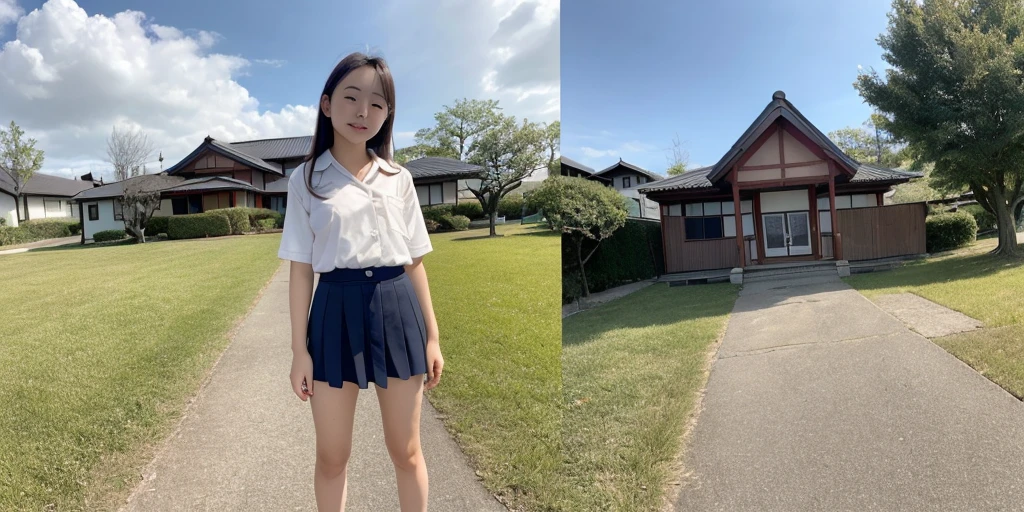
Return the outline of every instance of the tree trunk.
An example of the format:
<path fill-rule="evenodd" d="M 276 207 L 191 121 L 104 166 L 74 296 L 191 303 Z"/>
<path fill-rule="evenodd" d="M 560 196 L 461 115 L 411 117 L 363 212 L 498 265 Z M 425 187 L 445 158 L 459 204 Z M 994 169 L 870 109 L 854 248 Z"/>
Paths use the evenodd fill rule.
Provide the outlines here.
<path fill-rule="evenodd" d="M 493 208 L 490 215 L 490 228 L 489 237 L 496 237 L 496 212 Z"/>
<path fill-rule="evenodd" d="M 1003 201 L 993 201 L 993 205 L 996 212 L 999 242 L 994 253 L 1002 256 L 1011 257 L 1015 257 L 1020 254 L 1018 247 L 1016 236 L 1016 230 L 1012 208 Z"/>
<path fill-rule="evenodd" d="M 576 249 L 577 261 L 581 276 L 582 294 L 584 298 L 589 298 L 589 289 L 585 273 L 584 264 L 582 257 L 582 237 L 578 238 L 574 237 L 574 241 Z"/>

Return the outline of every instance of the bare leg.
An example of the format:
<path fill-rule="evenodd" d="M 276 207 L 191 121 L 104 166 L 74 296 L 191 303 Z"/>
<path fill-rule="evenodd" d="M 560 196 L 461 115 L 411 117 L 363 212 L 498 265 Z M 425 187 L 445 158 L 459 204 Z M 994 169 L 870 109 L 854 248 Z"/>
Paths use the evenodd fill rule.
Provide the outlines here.
<path fill-rule="evenodd" d="M 388 378 L 388 389 L 376 388 L 383 422 L 385 442 L 395 468 L 401 512 L 425 512 L 427 508 L 428 486 L 428 475 L 420 443 L 420 416 L 423 391 L 423 376 L 419 375 L 406 380 L 395 378 Z"/>
<path fill-rule="evenodd" d="M 329 511 L 334 512 L 344 511 L 347 485 L 347 465 L 351 452 L 355 408 L 359 389 L 356 384 L 345 382 L 341 389 L 330 387 L 327 382 L 314 381 L 313 389 L 314 393 L 310 398 L 316 434 L 316 452 L 314 482 L 314 489 L 318 511 L 323 512 Z"/>

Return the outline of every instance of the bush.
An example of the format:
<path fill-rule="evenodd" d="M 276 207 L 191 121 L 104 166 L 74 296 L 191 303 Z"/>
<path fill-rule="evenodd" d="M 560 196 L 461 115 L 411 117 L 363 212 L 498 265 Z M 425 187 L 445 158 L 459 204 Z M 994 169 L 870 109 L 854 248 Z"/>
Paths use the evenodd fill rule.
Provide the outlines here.
<path fill-rule="evenodd" d="M 424 219 L 428 219 L 433 220 L 439 223 L 442 223 L 442 218 L 446 216 L 454 215 L 453 208 L 454 210 L 454 205 L 450 204 L 441 204 L 439 205 L 427 206 L 421 207 Z"/>
<path fill-rule="evenodd" d="M 39 240 L 72 236 L 71 227 L 69 226 L 79 224 L 78 220 L 56 219 L 39 219 L 23 221 L 19 227 L 28 231 L 35 240 Z"/>
<path fill-rule="evenodd" d="M 267 208 L 259 208 L 239 207 L 236 209 L 246 212 L 250 219 L 250 224 L 255 227 L 264 219 L 274 219 L 274 228 L 279 228 L 283 227 L 283 214 Z"/>
<path fill-rule="evenodd" d="M 167 233 L 169 217 L 163 216 L 158 217 L 151 217 L 147 222 L 145 233 L 148 235 L 157 235 L 161 233 Z"/>
<path fill-rule="evenodd" d="M 273 218 L 265 218 L 257 221 L 257 230 L 259 231 L 271 229 L 275 228 L 277 224 L 276 220 Z"/>
<path fill-rule="evenodd" d="M 426 227 L 427 231 L 430 233 L 436 232 L 440 226 L 438 222 L 434 220 L 430 219 L 426 219 L 424 220 Z"/>
<path fill-rule="evenodd" d="M 122 230 L 108 230 L 100 231 L 94 234 L 93 237 L 94 242 L 104 242 L 121 240 L 126 238 L 126 234 L 125 230 L 121 229 Z"/>
<path fill-rule="evenodd" d="M 482 205 L 478 200 L 472 199 L 474 200 L 467 200 L 456 205 L 451 209 L 451 215 L 460 215 L 465 216 L 472 220 L 481 219 L 485 217 Z"/>
<path fill-rule="evenodd" d="M 995 215 L 984 210 L 984 208 L 977 204 L 971 204 L 961 208 L 961 210 L 970 214 L 974 217 L 979 231 L 982 231 L 996 228 L 997 220 Z"/>
<path fill-rule="evenodd" d="M 447 215 L 442 218 L 440 225 L 445 229 L 459 231 L 467 230 L 469 228 L 470 220 L 468 217 L 460 215 Z"/>
<path fill-rule="evenodd" d="M 36 241 L 32 237 L 31 233 L 26 229 L 22 227 L 8 227 L 0 227 L 0 246 L 14 245 Z"/>
<path fill-rule="evenodd" d="M 215 209 L 208 211 L 211 213 L 223 215 L 228 219 L 231 231 L 231 234 L 238 235 L 248 232 L 252 230 L 252 224 L 250 221 L 250 216 L 247 208 L 239 207 Z"/>
<path fill-rule="evenodd" d="M 221 212 L 212 211 L 203 213 L 195 214 L 172 216 L 168 218 L 168 238 L 173 239 L 186 239 L 230 235 L 232 231 L 227 215 Z"/>
<path fill-rule="evenodd" d="M 509 194 L 499 200 L 497 211 L 498 217 L 504 217 L 511 220 L 517 220 L 522 218 L 524 201 L 522 194 Z"/>
<path fill-rule="evenodd" d="M 973 216 L 965 211 L 934 215 L 927 218 L 926 223 L 926 250 L 931 253 L 954 249 L 964 246 L 976 240 L 978 225 Z"/>

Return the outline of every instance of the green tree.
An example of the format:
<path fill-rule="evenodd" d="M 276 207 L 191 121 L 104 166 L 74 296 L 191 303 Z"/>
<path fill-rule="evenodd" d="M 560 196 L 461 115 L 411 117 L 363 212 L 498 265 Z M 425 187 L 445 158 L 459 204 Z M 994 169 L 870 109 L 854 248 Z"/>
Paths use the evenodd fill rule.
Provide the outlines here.
<path fill-rule="evenodd" d="M 627 198 L 614 189 L 593 181 L 582 178 L 553 175 L 546 179 L 540 187 L 532 193 L 529 200 L 531 208 L 543 211 L 547 219 L 550 228 L 570 238 L 575 249 L 576 260 L 575 264 L 580 271 L 582 293 L 583 297 L 589 297 L 589 288 L 586 277 L 585 265 L 594 253 L 602 240 L 606 239 L 625 224 L 627 216 Z M 583 255 L 582 241 L 588 238 L 597 242 L 587 255 Z"/>
<path fill-rule="evenodd" d="M 483 172 L 478 188 L 470 187 L 470 191 L 476 196 L 490 220 L 490 236 L 497 236 L 495 226 L 498 203 L 502 197 L 519 187 L 523 179 L 529 177 L 537 170 L 545 166 L 545 128 L 524 119 L 520 125 L 513 116 L 506 116 L 498 114 L 497 122 L 473 141 L 468 162 L 482 166 Z"/>
<path fill-rule="evenodd" d="M 980 204 L 997 218 L 999 241 L 995 253 L 1008 256 L 1017 256 L 1014 212 L 1021 201 L 1024 182 L 1024 88 L 1021 83 L 1024 60 L 1024 10 L 1013 0 L 962 1 L 950 0 L 926 0 L 920 5 L 914 0 L 894 0 L 887 31 L 877 39 L 884 51 L 883 58 L 891 65 L 884 80 L 874 71 L 860 74 L 854 85 L 866 101 L 880 112 L 880 126 L 905 143 L 916 160 L 934 162 L 932 177 L 939 188 L 969 187 Z"/>
<path fill-rule="evenodd" d="M 679 139 L 678 134 L 676 134 L 673 139 L 672 155 L 669 160 L 669 166 L 666 171 L 666 175 L 673 176 L 685 173 L 687 169 L 689 156 L 687 151 L 683 147 L 682 143 Z"/>
<path fill-rule="evenodd" d="M 33 174 L 41 168 L 44 158 L 44 152 L 35 148 L 37 141 L 31 138 L 23 141 L 24 131 L 12 120 L 8 130 L 0 129 L 0 170 L 7 174 L 14 183 L 16 201 L 20 205 L 21 195 L 25 184 Z"/>
<path fill-rule="evenodd" d="M 557 157 L 560 149 L 560 121 L 557 120 L 544 126 L 543 131 L 543 141 L 544 148 L 548 155 L 547 168 L 549 175 L 559 174 L 560 167 L 560 163 Z"/>
<path fill-rule="evenodd" d="M 114 170 L 115 179 L 122 183 L 122 194 L 119 200 L 122 210 L 122 216 L 126 231 L 136 238 L 137 243 L 144 243 L 146 225 L 160 203 L 160 192 L 153 189 L 153 184 L 148 178 L 145 165 L 154 149 L 145 132 L 129 130 L 122 131 L 114 127 L 107 141 L 107 157 Z"/>
<path fill-rule="evenodd" d="M 396 150 L 394 153 L 394 159 L 399 165 L 403 165 L 411 160 L 427 156 L 448 156 L 446 155 L 434 155 L 430 154 L 432 148 L 423 144 L 415 144 Z"/>
<path fill-rule="evenodd" d="M 862 163 L 870 163 L 884 167 L 893 168 L 902 167 L 906 154 L 895 140 L 894 137 L 879 125 L 883 121 L 874 113 L 871 119 L 864 122 L 862 127 L 848 127 L 830 132 L 828 136 L 839 148 L 852 157 Z"/>
<path fill-rule="evenodd" d="M 472 143 L 498 121 L 500 108 L 497 100 L 469 100 L 465 99 L 455 101 L 454 106 L 443 106 L 443 110 L 435 114 L 435 126 L 418 130 L 415 135 L 416 144 L 424 146 L 427 156 L 440 156 L 464 160 L 468 157 Z"/>

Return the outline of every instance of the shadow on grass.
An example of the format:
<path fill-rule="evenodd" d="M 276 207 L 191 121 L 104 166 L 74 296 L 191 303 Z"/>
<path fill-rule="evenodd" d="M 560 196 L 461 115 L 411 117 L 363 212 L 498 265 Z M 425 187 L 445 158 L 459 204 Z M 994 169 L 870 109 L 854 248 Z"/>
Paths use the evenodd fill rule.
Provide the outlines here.
<path fill-rule="evenodd" d="M 665 283 L 655 283 L 641 290 L 592 309 L 578 313 L 563 320 L 563 347 L 588 343 L 599 339 L 607 332 L 619 329 L 640 329 L 661 327 L 711 317 L 726 315 L 731 311 L 738 295 L 738 289 L 735 285 L 724 283 L 685 287 L 670 287 Z"/>
<path fill-rule="evenodd" d="M 915 261 L 895 270 L 854 275 L 843 279 L 846 283 L 860 290 L 870 290 L 905 286 L 909 287 L 984 277 L 1001 272 L 1019 269 L 1024 263 L 1024 257 L 1015 257 L 1011 258 L 986 253 L 968 256 L 950 256 L 937 260 L 932 259 Z"/>

